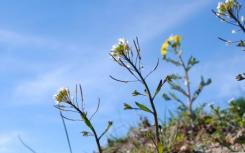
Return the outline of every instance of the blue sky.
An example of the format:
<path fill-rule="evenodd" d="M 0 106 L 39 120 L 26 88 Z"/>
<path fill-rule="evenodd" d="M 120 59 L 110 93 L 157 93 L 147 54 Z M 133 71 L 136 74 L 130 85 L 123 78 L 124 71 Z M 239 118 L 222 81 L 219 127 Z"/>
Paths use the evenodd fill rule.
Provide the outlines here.
<path fill-rule="evenodd" d="M 110 79 L 109 74 L 123 78 L 129 78 L 129 75 L 122 70 L 109 58 L 108 54 L 111 47 L 120 37 L 125 37 L 131 42 L 137 36 L 139 37 L 143 53 L 146 70 L 152 68 L 157 58 L 161 58 L 160 51 L 161 43 L 172 34 L 180 34 L 183 38 L 183 48 L 185 56 L 194 55 L 202 62 L 192 70 L 193 87 L 198 84 L 200 75 L 212 78 L 213 84 L 204 91 L 198 102 L 211 102 L 225 107 L 228 100 L 234 97 L 238 97 L 244 93 L 244 83 L 235 81 L 234 77 L 238 72 L 243 72 L 245 63 L 244 58 L 244 53 L 235 47 L 227 46 L 218 40 L 217 35 L 226 38 L 236 38 L 231 33 L 233 27 L 221 23 L 210 11 L 216 7 L 218 1 L 214 0 L 162 0 L 151 1 L 143 0 L 139 1 L 133 0 L 118 1 L 114 0 L 95 1 L 77 0 L 70 1 L 60 0 L 21 0 L 1 0 L 0 7 L 0 84 L 2 89 L 1 95 L 0 120 L 0 153 L 23 153 L 28 151 L 20 143 L 17 138 L 18 134 L 39 153 L 68 153 L 64 131 L 57 111 L 54 107 L 53 96 L 58 88 L 65 86 L 74 89 L 76 83 L 81 83 L 84 89 L 86 106 L 89 112 L 95 109 L 97 98 L 101 97 L 101 108 L 93 121 L 101 132 L 108 120 L 112 120 L 114 125 L 110 133 L 117 137 L 124 134 L 130 126 L 136 125 L 139 118 L 142 114 L 138 112 L 125 112 L 122 108 L 123 102 L 130 102 L 136 100 L 129 96 L 133 90 L 140 87 L 135 84 L 123 85 Z M 92 138 L 84 138 L 80 134 L 84 126 L 77 123 L 68 122 L 68 126 L 74 152 L 91 153 L 95 146 Z M 171 65 L 161 62 L 158 70 L 149 80 L 152 88 L 156 86 L 160 77 L 176 70 Z M 168 109 L 172 109 L 175 105 L 165 102 L 159 97 L 158 109 L 161 115 Z"/>

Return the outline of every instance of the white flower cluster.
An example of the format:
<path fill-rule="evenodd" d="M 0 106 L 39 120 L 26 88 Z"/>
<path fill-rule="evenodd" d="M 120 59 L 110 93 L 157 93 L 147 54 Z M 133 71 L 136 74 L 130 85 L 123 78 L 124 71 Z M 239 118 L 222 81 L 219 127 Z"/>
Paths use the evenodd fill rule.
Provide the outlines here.
<path fill-rule="evenodd" d="M 240 7 L 240 4 L 236 1 L 238 0 L 227 0 L 224 2 L 219 2 L 217 8 L 218 15 L 221 16 L 225 15 L 228 11 L 234 9 L 232 8 L 236 8 Z"/>
<path fill-rule="evenodd" d="M 127 40 L 123 38 L 119 38 L 118 41 L 118 43 L 112 46 L 111 53 L 110 53 L 113 57 L 117 59 L 121 57 L 123 55 L 127 55 L 127 54 L 129 50 L 128 42 Z"/>
<path fill-rule="evenodd" d="M 67 88 L 60 88 L 57 92 L 57 93 L 58 94 L 54 95 L 54 99 L 55 99 L 57 105 L 61 103 L 62 102 L 68 102 L 69 100 L 69 89 Z"/>

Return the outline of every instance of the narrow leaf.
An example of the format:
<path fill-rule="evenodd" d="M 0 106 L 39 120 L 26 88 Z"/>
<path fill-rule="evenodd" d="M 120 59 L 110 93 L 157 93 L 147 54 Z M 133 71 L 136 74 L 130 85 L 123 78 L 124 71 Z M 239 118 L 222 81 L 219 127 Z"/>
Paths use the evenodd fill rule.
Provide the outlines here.
<path fill-rule="evenodd" d="M 180 62 L 170 58 L 165 58 L 164 60 L 167 62 L 174 64 L 176 66 L 181 66 L 181 63 Z"/>
<path fill-rule="evenodd" d="M 146 112 L 153 113 L 148 107 L 144 105 L 137 102 L 134 103 L 138 106 L 138 108 Z"/>
<path fill-rule="evenodd" d="M 154 94 L 153 99 L 155 98 L 161 89 L 163 85 L 163 81 L 161 79 Z"/>
<path fill-rule="evenodd" d="M 170 92 L 169 94 L 173 100 L 174 100 L 180 103 L 180 104 L 185 106 L 184 102 L 177 97 L 174 93 Z"/>
<path fill-rule="evenodd" d="M 203 77 L 201 77 L 201 81 L 197 89 L 193 94 L 192 101 L 195 101 L 202 91 L 204 87 L 209 85 L 210 83 L 211 85 L 211 81 L 212 82 L 210 78 L 206 81 L 205 81 Z"/>
<path fill-rule="evenodd" d="M 132 109 L 134 108 L 130 105 L 126 103 L 124 103 L 124 110 Z"/>
<path fill-rule="evenodd" d="M 184 89 L 180 86 L 172 81 L 170 82 L 168 82 L 172 89 L 177 91 L 181 93 L 185 96 L 188 97 L 188 95 Z"/>
<path fill-rule="evenodd" d="M 197 61 L 195 57 L 191 56 L 188 61 L 187 67 L 187 71 L 188 71 L 195 65 L 199 63 L 198 59 Z"/>
<path fill-rule="evenodd" d="M 83 136 L 88 137 L 86 136 L 91 136 L 93 135 L 89 132 L 87 131 L 83 131 L 81 132 Z"/>
<path fill-rule="evenodd" d="M 134 90 L 133 94 L 132 92 L 132 96 L 134 96 L 143 95 L 137 91 L 137 90 Z"/>
<path fill-rule="evenodd" d="M 165 93 L 163 93 L 162 96 L 163 97 L 165 101 L 168 101 L 172 99 Z"/>
<path fill-rule="evenodd" d="M 82 114 L 81 115 L 81 116 L 86 125 L 91 129 L 93 128 L 91 123 L 87 117 L 85 113 L 84 113 Z"/>

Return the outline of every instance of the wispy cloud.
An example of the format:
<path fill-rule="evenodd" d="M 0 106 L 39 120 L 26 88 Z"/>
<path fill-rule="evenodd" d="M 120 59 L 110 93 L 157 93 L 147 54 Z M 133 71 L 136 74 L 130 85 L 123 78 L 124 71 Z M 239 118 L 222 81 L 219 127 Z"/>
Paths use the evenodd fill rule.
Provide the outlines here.
<path fill-rule="evenodd" d="M 0 43 L 3 45 L 10 47 L 26 47 L 39 48 L 54 49 L 71 50 L 76 50 L 80 47 L 72 43 L 67 42 L 63 42 L 54 38 L 48 37 L 47 36 L 45 37 L 34 34 L 29 34 L 23 33 L 16 31 L 5 29 L 0 29 Z"/>
<path fill-rule="evenodd" d="M 10 132 L 0 133 L 0 153 L 14 153 L 18 152 L 19 149 L 15 149 L 18 147 L 16 146 L 20 147 L 19 145 L 20 143 L 18 141 L 18 136 L 20 133 L 21 132 L 13 131 L 8 131 Z"/>
<path fill-rule="evenodd" d="M 125 33 L 129 33 L 128 35 L 132 38 L 136 36 L 140 36 L 141 40 L 144 42 L 148 41 L 155 37 L 164 33 L 171 29 L 181 25 L 184 21 L 186 21 L 195 14 L 197 13 L 204 8 L 213 1 L 211 0 L 201 0 L 197 1 L 190 1 L 186 3 L 182 4 L 175 4 L 171 5 L 171 3 L 162 4 L 158 6 L 155 6 L 154 11 L 148 12 L 146 13 L 142 12 L 139 14 L 134 15 L 134 17 L 130 23 L 127 23 L 128 28 L 125 29 Z"/>
<path fill-rule="evenodd" d="M 59 86 L 70 84 L 80 81 L 87 83 L 93 86 L 94 89 L 103 88 L 103 83 L 104 81 L 100 79 L 99 75 L 103 75 L 103 76 L 111 74 L 115 70 L 110 66 L 108 62 L 102 62 L 100 54 L 99 56 L 90 60 L 89 63 L 83 63 L 82 67 L 79 63 L 69 63 L 70 67 L 62 68 L 58 68 L 50 71 L 50 69 L 43 73 L 37 74 L 34 78 L 18 83 L 14 92 L 15 99 L 27 99 L 27 97 L 30 97 L 31 101 L 40 101 L 45 97 L 51 97 L 50 92 Z M 162 12 L 162 7 L 157 7 L 153 14 L 140 14 L 135 21 L 132 25 L 125 30 L 133 35 L 137 35 L 134 33 L 140 33 L 144 41 L 152 38 L 160 34 L 170 28 L 182 22 L 189 16 L 201 8 L 206 6 L 211 0 L 205 1 L 194 1 L 188 4 L 181 6 L 173 6 Z M 62 48 L 63 43 L 56 41 L 36 36 L 24 35 L 15 32 L 0 30 L 0 41 L 12 44 L 21 45 L 34 45 L 55 48 Z M 96 47 L 92 50 L 99 50 L 102 48 L 96 48 Z M 86 76 L 80 79 L 77 79 L 81 76 Z M 94 70 L 97 68 L 96 75 Z M 177 9 L 180 11 L 172 11 Z M 85 57 L 88 58 L 93 58 L 91 57 Z M 107 72 L 109 74 L 104 74 Z M 86 75 L 83 73 L 87 73 Z"/>

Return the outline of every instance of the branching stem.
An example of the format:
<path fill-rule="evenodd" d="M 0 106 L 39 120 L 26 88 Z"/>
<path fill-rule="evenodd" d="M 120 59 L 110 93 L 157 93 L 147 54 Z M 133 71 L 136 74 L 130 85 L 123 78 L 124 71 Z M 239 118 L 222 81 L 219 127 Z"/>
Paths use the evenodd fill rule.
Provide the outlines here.
<path fill-rule="evenodd" d="M 139 77 L 140 80 L 144 87 L 145 87 L 148 99 L 152 108 L 154 119 L 155 125 L 156 139 L 157 145 L 160 141 L 159 132 L 159 128 L 158 117 L 157 112 L 155 107 L 153 98 L 147 83 L 146 81 L 139 70 L 137 68 L 128 57 L 124 55 L 124 57 L 126 60 L 132 67 Z"/>

